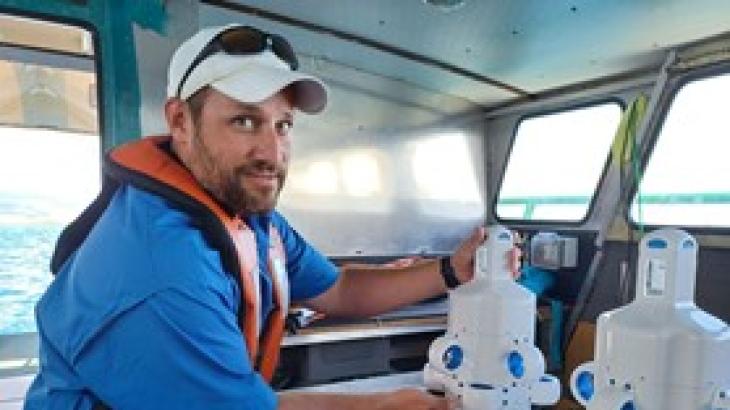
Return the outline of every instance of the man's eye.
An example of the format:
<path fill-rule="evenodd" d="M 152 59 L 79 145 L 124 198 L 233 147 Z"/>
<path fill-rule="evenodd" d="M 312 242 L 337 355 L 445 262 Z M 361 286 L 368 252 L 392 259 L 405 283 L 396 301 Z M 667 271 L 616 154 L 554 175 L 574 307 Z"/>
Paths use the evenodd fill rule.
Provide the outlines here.
<path fill-rule="evenodd" d="M 256 122 L 254 118 L 247 116 L 237 116 L 232 119 L 233 126 L 234 125 L 237 127 L 252 131 L 256 126 Z"/>
<path fill-rule="evenodd" d="M 293 123 L 290 121 L 282 121 L 277 124 L 277 132 L 281 135 L 288 135 L 293 127 Z"/>

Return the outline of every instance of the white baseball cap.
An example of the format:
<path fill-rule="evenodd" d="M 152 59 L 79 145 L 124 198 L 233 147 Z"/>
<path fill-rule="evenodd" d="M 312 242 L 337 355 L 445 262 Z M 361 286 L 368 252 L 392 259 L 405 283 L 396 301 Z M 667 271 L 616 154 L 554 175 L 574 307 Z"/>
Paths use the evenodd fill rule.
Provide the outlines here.
<path fill-rule="evenodd" d="M 246 26 L 235 24 L 230 25 L 204 28 L 180 45 L 173 55 L 169 66 L 167 90 L 167 98 L 178 97 L 185 100 L 205 86 L 209 86 L 230 97 L 245 103 L 254 104 L 263 101 L 288 86 L 292 86 L 295 97 L 294 106 L 303 112 L 313 114 L 323 111 L 327 101 L 327 89 L 323 82 L 315 77 L 296 71 L 286 62 L 281 59 L 269 48 L 263 51 L 249 54 L 228 54 L 224 51 L 214 53 L 200 61 L 184 79 L 186 73 L 204 48 L 223 32 L 228 30 Z"/>

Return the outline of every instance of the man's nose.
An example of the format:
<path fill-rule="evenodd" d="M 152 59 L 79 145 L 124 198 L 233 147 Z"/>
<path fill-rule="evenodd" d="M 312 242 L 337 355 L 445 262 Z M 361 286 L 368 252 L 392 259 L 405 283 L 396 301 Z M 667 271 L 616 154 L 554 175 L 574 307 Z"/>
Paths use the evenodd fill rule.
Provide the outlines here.
<path fill-rule="evenodd" d="M 276 132 L 275 126 L 265 127 L 258 139 L 255 151 L 255 155 L 256 159 L 265 160 L 274 163 L 280 163 L 286 159 L 288 147 L 287 137 L 280 135 Z"/>

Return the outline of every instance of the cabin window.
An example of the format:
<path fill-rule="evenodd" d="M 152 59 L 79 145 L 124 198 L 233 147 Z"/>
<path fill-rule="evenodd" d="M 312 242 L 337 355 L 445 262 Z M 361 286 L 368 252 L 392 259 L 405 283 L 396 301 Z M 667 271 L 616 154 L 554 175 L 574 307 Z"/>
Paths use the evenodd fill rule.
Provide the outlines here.
<path fill-rule="evenodd" d="M 677 93 L 670 107 L 632 204 L 630 216 L 634 223 L 649 225 L 669 225 L 699 227 L 730 227 L 730 160 L 728 156 L 730 149 L 730 118 L 727 107 L 730 96 L 730 73 L 718 76 L 692 81 L 683 86 Z"/>
<path fill-rule="evenodd" d="M 526 118 L 518 125 L 496 205 L 496 216 L 502 220 L 543 221 L 569 221 L 576 222 L 585 219 L 604 168 L 613 138 L 620 120 L 621 108 L 615 101 L 565 111 Z"/>
<path fill-rule="evenodd" d="M 96 195 L 100 188 L 100 146 L 96 77 L 91 33 L 78 27 L 0 14 L 0 136 L 0 313 L 0 346 L 6 341 L 6 349 L 0 349 L 0 371 L 12 347 L 25 344 L 13 342 L 18 336 L 35 332 L 34 305 L 51 281 L 49 262 L 55 243 L 63 227 L 73 220 Z"/>

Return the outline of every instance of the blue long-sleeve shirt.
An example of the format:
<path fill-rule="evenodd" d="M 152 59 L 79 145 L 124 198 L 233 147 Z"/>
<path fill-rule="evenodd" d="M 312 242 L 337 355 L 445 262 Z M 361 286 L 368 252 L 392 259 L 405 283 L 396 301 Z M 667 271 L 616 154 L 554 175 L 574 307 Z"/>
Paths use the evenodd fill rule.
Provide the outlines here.
<path fill-rule="evenodd" d="M 237 319 L 241 291 L 234 277 L 237 273 L 224 271 L 217 251 L 209 247 L 186 213 L 171 208 L 160 196 L 124 185 L 115 194 L 108 207 L 81 246 L 64 265 L 38 304 L 36 310 L 40 341 L 40 371 L 29 390 L 25 409 L 89 409 L 97 399 L 116 409 L 271 409 L 277 406 L 276 396 L 251 365 Z M 280 231 L 286 254 L 292 301 L 303 300 L 320 295 L 335 282 L 339 271 L 295 232 L 279 213 L 250 217 L 248 223 L 255 229 L 259 259 L 266 260 L 268 249 L 268 227 L 271 222 Z M 272 307 L 272 287 L 268 275 L 260 271 L 262 315 L 267 315 Z"/>

